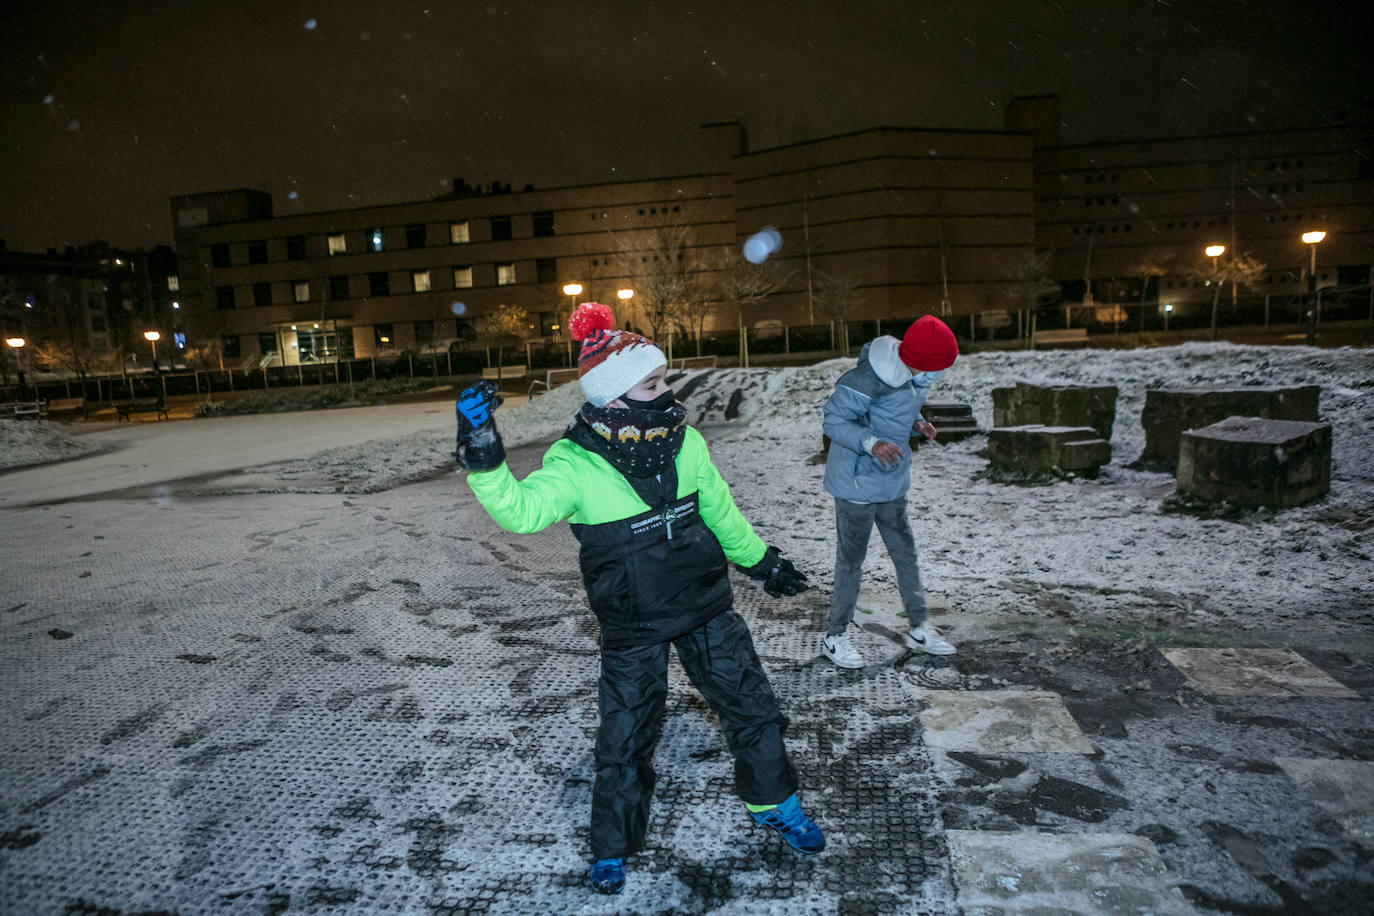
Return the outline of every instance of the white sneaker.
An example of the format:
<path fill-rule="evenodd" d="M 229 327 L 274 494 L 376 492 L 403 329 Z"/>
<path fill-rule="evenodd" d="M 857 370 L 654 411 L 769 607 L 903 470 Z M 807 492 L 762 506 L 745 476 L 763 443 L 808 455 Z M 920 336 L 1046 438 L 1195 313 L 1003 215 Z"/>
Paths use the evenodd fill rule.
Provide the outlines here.
<path fill-rule="evenodd" d="M 862 668 L 864 664 L 863 658 L 853 646 L 845 632 L 838 635 L 824 637 L 822 644 L 824 654 L 836 665 L 843 668 L 852 669 Z"/>
<path fill-rule="evenodd" d="M 957 650 L 954 646 L 944 639 L 933 626 L 924 623 L 918 627 L 911 628 L 906 635 L 905 640 L 907 647 L 934 655 L 943 656 L 955 654 Z"/>

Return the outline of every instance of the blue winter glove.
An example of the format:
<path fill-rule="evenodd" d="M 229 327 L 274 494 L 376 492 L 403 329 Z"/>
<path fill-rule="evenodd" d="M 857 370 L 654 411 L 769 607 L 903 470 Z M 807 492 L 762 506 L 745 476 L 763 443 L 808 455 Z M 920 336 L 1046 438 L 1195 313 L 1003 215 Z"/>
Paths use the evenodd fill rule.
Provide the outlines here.
<path fill-rule="evenodd" d="M 456 405 L 457 435 L 455 457 L 459 464 L 471 471 L 483 471 L 495 469 L 505 460 L 504 448 L 494 422 L 494 412 L 503 400 L 496 385 L 489 381 L 482 380 L 460 392 Z"/>

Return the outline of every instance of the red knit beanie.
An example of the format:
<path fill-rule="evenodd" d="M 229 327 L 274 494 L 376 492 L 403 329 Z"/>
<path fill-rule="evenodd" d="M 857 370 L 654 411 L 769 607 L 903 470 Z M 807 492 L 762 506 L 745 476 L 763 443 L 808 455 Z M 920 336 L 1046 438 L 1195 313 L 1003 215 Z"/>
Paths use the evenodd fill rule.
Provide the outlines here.
<path fill-rule="evenodd" d="M 899 359 L 912 371 L 938 371 L 946 369 L 954 363 L 958 355 L 958 346 L 954 334 L 944 322 L 931 314 L 921 317 L 909 327 L 898 348 Z"/>
<path fill-rule="evenodd" d="M 653 342 L 642 336 L 629 331 L 614 329 L 614 316 L 607 306 L 592 301 L 578 306 L 568 322 L 569 333 L 575 339 L 583 342 L 578 361 L 579 381 L 587 400 L 597 407 L 602 407 L 631 389 L 656 369 L 667 364 L 666 356 Z"/>

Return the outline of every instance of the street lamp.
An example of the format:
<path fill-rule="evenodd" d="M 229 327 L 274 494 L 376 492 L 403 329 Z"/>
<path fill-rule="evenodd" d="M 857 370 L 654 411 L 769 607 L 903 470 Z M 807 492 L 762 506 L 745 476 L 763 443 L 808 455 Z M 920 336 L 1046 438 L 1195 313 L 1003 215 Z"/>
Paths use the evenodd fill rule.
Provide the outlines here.
<path fill-rule="evenodd" d="M 143 333 L 144 338 L 150 342 L 152 350 L 153 367 L 155 371 L 160 371 L 157 363 L 156 348 L 156 343 L 161 337 L 160 332 L 154 330 L 150 330 Z"/>
<path fill-rule="evenodd" d="M 1168 329 L 1169 317 L 1173 309 L 1173 304 L 1166 304 L 1162 307 L 1163 315 L 1163 330 L 1167 335 Z"/>
<path fill-rule="evenodd" d="M 1226 246 L 1221 244 L 1211 244 L 1204 249 L 1204 254 L 1213 260 L 1213 268 L 1211 282 L 1214 289 L 1211 313 L 1211 338 L 1214 342 L 1217 338 L 1217 314 L 1220 291 L 1222 283 L 1218 273 L 1218 259 L 1226 250 Z"/>
<path fill-rule="evenodd" d="M 1316 329 L 1320 299 L 1316 283 L 1315 265 L 1317 245 L 1325 239 L 1327 232 L 1320 230 L 1314 230 L 1302 233 L 1301 238 L 1302 242 L 1309 245 L 1310 251 L 1310 263 L 1308 275 L 1308 289 L 1309 299 L 1307 317 L 1307 336 L 1306 343 L 1310 346 L 1315 345 L 1316 339 Z"/>
<path fill-rule="evenodd" d="M 22 362 L 23 350 L 26 344 L 25 338 L 18 336 L 14 336 L 5 338 L 7 345 L 11 348 L 15 362 L 18 384 L 21 391 L 21 396 L 26 383 Z"/>
<path fill-rule="evenodd" d="M 576 297 L 583 292 L 583 288 L 582 284 L 575 282 L 570 282 L 562 287 L 562 292 L 570 297 L 572 307 L 569 314 L 576 311 L 577 302 Z M 569 368 L 573 366 L 573 354 L 572 339 L 570 335 L 567 338 L 567 359 Z"/>

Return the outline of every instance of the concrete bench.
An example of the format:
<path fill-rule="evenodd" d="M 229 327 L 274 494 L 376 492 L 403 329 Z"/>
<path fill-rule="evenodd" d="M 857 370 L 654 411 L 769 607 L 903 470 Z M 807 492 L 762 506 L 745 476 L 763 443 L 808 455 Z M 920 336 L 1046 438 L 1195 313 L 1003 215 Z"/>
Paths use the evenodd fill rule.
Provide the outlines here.
<path fill-rule="evenodd" d="M 1072 328 L 1070 329 L 1052 329 L 1035 331 L 1032 338 L 1032 347 L 1049 346 L 1067 346 L 1088 343 L 1087 328 Z"/>
<path fill-rule="evenodd" d="M 1173 389 L 1147 389 L 1141 420 L 1145 436 L 1145 446 L 1139 460 L 1142 464 L 1174 469 L 1177 465 L 1183 431 L 1203 428 L 1233 415 L 1317 423 L 1320 388 L 1314 385 L 1283 387 L 1192 387 Z"/>
<path fill-rule="evenodd" d="M 990 464 L 994 469 L 1031 474 L 1075 474 L 1087 477 L 1095 477 L 1100 467 L 1110 461 L 1112 446 L 1091 427 L 1066 427 L 1035 425 L 993 428 L 989 433 L 987 456 Z"/>
<path fill-rule="evenodd" d="M 1237 506 L 1291 508 L 1319 499 L 1330 492 L 1331 424 L 1234 416 L 1200 429 L 1183 432 L 1180 446 L 1176 479 L 1177 492 L 1209 502 L 1226 502 Z"/>
<path fill-rule="evenodd" d="M 41 401 L 31 402 L 12 402 L 0 404 L 0 418 L 9 417 L 17 419 L 40 419 L 43 414 L 43 407 Z"/>
<path fill-rule="evenodd" d="M 157 419 L 170 419 L 162 397 L 154 398 L 115 400 L 113 404 L 117 412 L 117 420 L 132 421 L 132 415 L 136 413 L 155 413 Z"/>
<path fill-rule="evenodd" d="M 1110 441 L 1118 391 L 1115 386 L 1038 385 L 1019 382 L 1012 387 L 996 388 L 991 392 L 994 408 L 994 427 L 1036 425 L 1074 427 L 1089 426 L 1102 438 Z"/>

